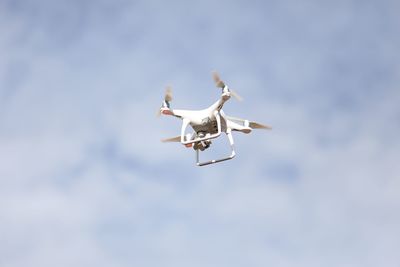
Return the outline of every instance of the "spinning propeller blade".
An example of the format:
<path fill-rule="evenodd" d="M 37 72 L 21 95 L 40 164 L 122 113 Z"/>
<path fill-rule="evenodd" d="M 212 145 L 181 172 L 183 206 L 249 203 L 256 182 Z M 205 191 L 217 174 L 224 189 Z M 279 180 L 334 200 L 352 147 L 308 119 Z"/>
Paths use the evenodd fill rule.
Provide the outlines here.
<path fill-rule="evenodd" d="M 264 129 L 271 130 L 272 128 L 271 126 L 259 123 L 253 121 L 249 121 L 244 119 L 235 117 L 227 116 L 226 116 L 229 120 L 240 123 L 243 125 L 244 125 L 246 120 L 247 121 L 249 122 L 249 124 L 248 126 L 253 129 Z"/>
<path fill-rule="evenodd" d="M 172 101 L 173 97 L 172 99 L 172 88 L 171 86 L 167 86 L 166 89 L 165 93 L 164 100 L 168 102 Z"/>
<path fill-rule="evenodd" d="M 249 127 L 255 129 L 266 129 L 271 130 L 272 128 L 271 126 L 262 124 L 255 122 L 249 122 Z"/>
<path fill-rule="evenodd" d="M 213 79 L 215 83 L 218 88 L 223 88 L 225 87 L 225 83 L 221 80 L 219 74 L 215 71 L 211 74 L 213 75 Z"/>
<path fill-rule="evenodd" d="M 181 140 L 181 136 L 177 136 L 175 137 L 163 139 L 162 138 L 161 142 L 180 142 Z"/>
<path fill-rule="evenodd" d="M 237 100 L 241 102 L 242 100 L 243 102 L 243 99 L 237 92 L 230 90 L 231 95 Z"/>
<path fill-rule="evenodd" d="M 225 83 L 221 80 L 219 75 L 218 72 L 215 71 L 211 74 L 213 74 L 213 79 L 216 85 L 216 87 L 223 89 L 225 87 Z M 229 90 L 231 94 L 235 99 L 239 101 L 243 101 L 243 99 L 239 94 L 234 91 L 230 89 Z"/>
<path fill-rule="evenodd" d="M 172 88 L 171 86 L 167 86 L 165 91 L 164 98 L 164 102 L 162 107 L 163 107 L 165 102 L 169 102 L 172 101 L 173 97 L 172 99 Z M 157 117 L 160 117 L 161 113 L 161 108 L 160 108 L 157 113 Z"/>

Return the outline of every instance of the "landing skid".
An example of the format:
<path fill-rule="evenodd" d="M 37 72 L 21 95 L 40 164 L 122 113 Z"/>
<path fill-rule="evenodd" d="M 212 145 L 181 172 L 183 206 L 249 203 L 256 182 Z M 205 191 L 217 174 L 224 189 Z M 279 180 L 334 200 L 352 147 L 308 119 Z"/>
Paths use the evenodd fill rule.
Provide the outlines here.
<path fill-rule="evenodd" d="M 200 151 L 198 148 L 196 151 L 196 165 L 199 166 L 204 166 L 229 160 L 234 158 L 236 154 L 234 148 L 233 138 L 232 137 L 231 131 L 230 128 L 227 132 L 227 134 L 231 148 L 231 155 L 225 158 L 210 160 L 211 161 L 200 162 Z"/>
<path fill-rule="evenodd" d="M 200 162 L 199 157 L 199 153 L 200 153 L 198 149 L 196 152 L 196 165 L 199 166 L 204 166 L 225 161 L 232 159 L 236 156 L 235 155 L 231 155 L 228 157 L 220 159 L 213 160 L 202 162 Z"/>

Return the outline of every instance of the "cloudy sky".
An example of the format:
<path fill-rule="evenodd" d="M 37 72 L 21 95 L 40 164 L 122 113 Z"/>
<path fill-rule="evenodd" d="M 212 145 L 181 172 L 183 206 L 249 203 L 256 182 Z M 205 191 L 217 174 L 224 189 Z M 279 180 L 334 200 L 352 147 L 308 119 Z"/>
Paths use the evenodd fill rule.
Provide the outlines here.
<path fill-rule="evenodd" d="M 328 266 L 399 266 L 400 260 L 400 54 L 400 2 L 396 0 L 370 1 L 345 0 L 223 1 L 136 1 L 0 0 L 0 266 L 12 267 L 93 266 L 175 266 Z M 212 70 L 218 70 L 224 80 L 244 97 L 244 102 L 229 101 L 223 110 L 228 114 L 271 124 L 274 131 L 254 132 L 250 135 L 234 134 L 238 155 L 234 160 L 202 168 L 194 166 L 194 152 L 178 144 L 162 144 L 159 139 L 179 134 L 180 121 L 168 117 L 157 119 L 155 114 L 160 105 L 165 86 L 171 84 L 174 88 L 174 107 L 199 109 L 207 106 L 220 96 L 211 79 Z M 224 153 L 224 138 L 209 155 Z"/>

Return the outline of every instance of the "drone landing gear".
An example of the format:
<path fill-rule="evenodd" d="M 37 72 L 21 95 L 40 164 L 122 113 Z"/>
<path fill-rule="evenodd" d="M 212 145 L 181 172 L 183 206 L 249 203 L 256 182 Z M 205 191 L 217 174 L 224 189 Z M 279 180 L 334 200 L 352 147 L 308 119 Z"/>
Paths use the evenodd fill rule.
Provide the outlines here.
<path fill-rule="evenodd" d="M 209 160 L 211 161 L 200 162 L 200 158 L 199 153 L 200 155 L 200 149 L 197 149 L 196 152 L 196 165 L 199 166 L 204 166 L 220 162 L 232 159 L 234 158 L 236 154 L 234 148 L 234 143 L 231 131 L 231 129 L 227 129 L 226 135 L 227 134 L 231 149 L 231 153 L 229 157 L 219 159 Z"/>

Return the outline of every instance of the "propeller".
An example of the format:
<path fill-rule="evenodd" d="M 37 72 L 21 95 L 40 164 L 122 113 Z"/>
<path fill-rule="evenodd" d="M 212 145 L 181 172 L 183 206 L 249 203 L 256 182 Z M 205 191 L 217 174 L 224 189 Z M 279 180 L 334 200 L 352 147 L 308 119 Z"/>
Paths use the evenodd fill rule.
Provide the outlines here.
<path fill-rule="evenodd" d="M 161 142 L 180 142 L 181 140 L 181 136 L 177 136 L 175 137 L 162 139 Z"/>
<path fill-rule="evenodd" d="M 213 75 L 213 79 L 217 87 L 218 87 L 222 89 L 225 87 L 225 83 L 221 80 L 219 75 L 218 72 L 215 71 L 211 74 Z"/>
<path fill-rule="evenodd" d="M 172 88 L 171 86 L 167 86 L 165 91 L 164 98 L 164 102 L 162 106 L 162 107 L 166 107 L 164 106 L 171 101 L 172 101 L 173 97 L 172 96 Z M 159 117 L 161 114 L 161 108 L 160 108 L 157 113 L 157 117 Z"/>
<path fill-rule="evenodd" d="M 248 126 L 253 129 L 265 129 L 270 130 L 273 128 L 269 125 L 263 124 L 252 121 L 250 121 L 240 118 L 228 116 L 225 116 L 230 120 L 235 121 L 240 123 L 246 126 L 246 121 L 248 122 Z"/>
<path fill-rule="evenodd" d="M 272 128 L 271 126 L 262 124 L 255 122 L 249 122 L 249 127 L 253 128 L 254 129 L 264 129 L 271 130 Z"/>
<path fill-rule="evenodd" d="M 172 101 L 173 97 L 172 99 L 172 88 L 171 86 L 167 86 L 166 89 L 165 93 L 164 100 L 168 102 Z"/>
<path fill-rule="evenodd" d="M 234 91 L 230 90 L 231 95 L 237 100 L 240 102 L 243 101 L 243 97 L 242 97 L 237 93 L 235 92 L 237 91 Z"/>
<path fill-rule="evenodd" d="M 214 70 L 213 75 L 212 73 L 213 79 L 216 85 L 216 87 L 223 89 L 226 85 L 225 84 L 220 78 L 219 74 L 215 71 Z M 239 101 L 243 101 L 243 99 L 239 94 L 234 91 L 230 89 L 228 89 L 232 96 L 238 100 Z"/>

